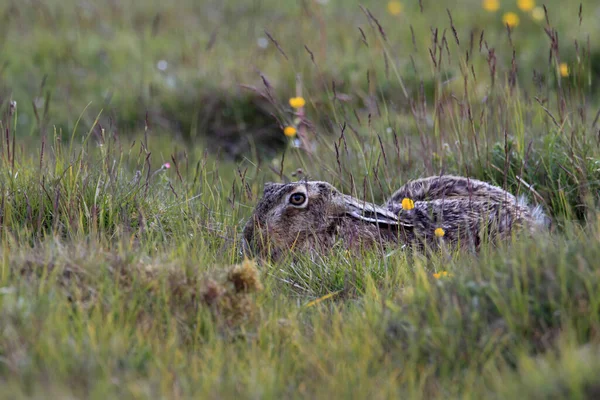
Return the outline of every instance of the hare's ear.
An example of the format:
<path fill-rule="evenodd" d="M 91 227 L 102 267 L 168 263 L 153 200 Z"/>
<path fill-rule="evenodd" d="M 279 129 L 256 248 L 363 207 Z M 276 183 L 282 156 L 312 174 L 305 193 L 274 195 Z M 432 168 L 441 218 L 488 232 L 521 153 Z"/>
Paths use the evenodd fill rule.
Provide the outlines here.
<path fill-rule="evenodd" d="M 394 213 L 384 208 L 368 203 L 358 201 L 348 196 L 346 196 L 344 200 L 347 215 L 353 218 L 378 225 L 396 226 L 401 225 L 407 227 L 413 226 L 400 221 L 399 221 L 398 216 Z"/>

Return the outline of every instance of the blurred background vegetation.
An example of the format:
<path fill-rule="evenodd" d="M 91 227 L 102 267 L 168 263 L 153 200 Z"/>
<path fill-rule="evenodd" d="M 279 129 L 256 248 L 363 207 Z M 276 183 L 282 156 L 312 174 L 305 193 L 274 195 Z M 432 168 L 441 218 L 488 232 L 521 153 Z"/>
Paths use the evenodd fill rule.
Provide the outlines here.
<path fill-rule="evenodd" d="M 413 136 L 414 126 L 410 126 L 410 105 L 420 95 L 428 105 L 452 91 L 462 92 L 464 74 L 473 75 L 470 84 L 477 101 L 483 101 L 491 84 L 490 62 L 495 62 L 495 76 L 501 87 L 508 79 L 515 64 L 515 79 L 527 97 L 548 95 L 544 88 L 557 86 L 558 64 L 563 63 L 569 71 L 565 84 L 591 95 L 596 93 L 600 61 L 600 49 L 597 43 L 599 8 L 593 0 L 580 3 L 546 2 L 551 29 L 559 31 L 559 59 L 549 59 L 551 38 L 543 31 L 547 24 L 543 5 L 533 1 L 457 0 L 438 4 L 423 0 L 408 2 L 325 0 L 273 1 L 269 0 L 144 2 L 113 0 L 100 4 L 91 1 L 7 0 L 0 5 L 0 101 L 5 105 L 11 98 L 19 103 L 19 134 L 36 136 L 55 127 L 68 137 L 80 116 L 88 129 L 102 109 L 101 126 L 112 126 L 123 135 L 143 129 L 146 115 L 152 127 L 179 139 L 208 144 L 235 158 L 247 153 L 249 142 L 271 155 L 286 145 L 282 130 L 281 109 L 296 93 L 298 75 L 303 96 L 309 97 L 308 112 L 318 134 L 331 134 L 342 121 L 335 109 L 356 111 L 361 116 L 380 114 L 385 103 L 386 122 L 402 136 Z M 271 102 L 246 86 L 264 91 L 267 83 L 274 94 Z M 514 24 L 510 35 L 504 23 Z"/>

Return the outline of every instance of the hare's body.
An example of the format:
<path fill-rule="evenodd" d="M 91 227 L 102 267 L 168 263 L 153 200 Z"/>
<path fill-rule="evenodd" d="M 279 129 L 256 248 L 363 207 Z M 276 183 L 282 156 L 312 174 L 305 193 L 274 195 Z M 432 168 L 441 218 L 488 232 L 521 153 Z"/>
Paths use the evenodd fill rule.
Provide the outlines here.
<path fill-rule="evenodd" d="M 436 229 L 441 228 L 443 232 L 443 241 L 455 245 L 470 247 L 478 249 L 481 241 L 487 238 L 494 239 L 503 239 L 510 235 L 514 227 L 533 226 L 528 208 L 515 203 L 503 202 L 492 202 L 485 200 L 471 200 L 460 198 L 451 198 L 415 202 L 413 210 L 402 210 L 401 205 L 389 204 L 388 206 L 398 211 L 398 217 L 402 226 L 409 226 L 411 229 L 403 229 L 408 243 L 425 244 L 434 242 Z"/>
<path fill-rule="evenodd" d="M 449 175 L 443 176 L 436 176 L 410 181 L 397 190 L 388 200 L 385 204 L 394 204 L 399 203 L 405 198 L 409 198 L 415 201 L 424 201 L 454 198 L 468 198 L 471 200 L 479 200 L 495 202 L 516 202 L 515 196 L 504 190 L 488 183 L 473 179 Z"/>
<path fill-rule="evenodd" d="M 515 227 L 527 227 L 531 232 L 547 221 L 540 209 L 532 208 L 502 189 L 477 180 L 451 176 L 427 178 L 409 182 L 393 194 L 382 207 L 342 194 L 331 185 L 325 182 L 310 181 L 285 184 L 267 184 L 262 198 L 244 229 L 244 240 L 247 249 L 255 250 L 262 256 L 277 258 L 283 251 L 324 252 L 338 244 L 345 248 L 352 249 L 386 245 L 416 245 L 420 247 L 440 241 L 453 245 L 477 248 L 482 240 L 507 238 Z M 414 209 L 402 209 L 402 201 L 405 197 L 414 201 Z M 435 232 L 439 227 L 438 236 L 443 231 L 443 237 L 436 237 Z"/>
<path fill-rule="evenodd" d="M 490 238 L 504 238 L 512 231 L 513 225 L 517 227 L 526 227 L 530 230 L 535 230 L 542 226 L 548 226 L 549 220 L 540 206 L 530 207 L 524 197 L 516 197 L 510 193 L 498 187 L 479 180 L 463 177 L 448 175 L 429 177 L 408 182 L 399 189 L 388 199 L 384 205 L 387 209 L 397 213 L 402 209 L 401 203 L 404 198 L 408 198 L 414 201 L 416 210 L 425 207 L 443 211 L 437 218 L 452 226 L 445 236 L 450 236 L 454 228 L 459 228 L 453 221 L 461 221 L 471 227 L 471 233 L 475 230 L 474 221 L 483 222 L 487 221 Z M 419 221 L 426 220 L 420 216 Z"/>

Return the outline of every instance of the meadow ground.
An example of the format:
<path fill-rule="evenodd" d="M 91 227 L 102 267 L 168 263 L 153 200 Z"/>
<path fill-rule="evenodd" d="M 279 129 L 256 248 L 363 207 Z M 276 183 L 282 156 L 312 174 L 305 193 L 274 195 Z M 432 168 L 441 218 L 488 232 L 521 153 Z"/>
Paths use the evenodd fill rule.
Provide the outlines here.
<path fill-rule="evenodd" d="M 576 2 L 519 0 L 392 1 L 354 0 L 141 1 L 8 0 L 0 4 L 0 398 L 282 398 L 598 398 L 600 391 L 600 104 L 599 6 L 595 0 Z M 346 193 L 378 203 L 408 179 L 442 173 L 462 174 L 489 181 L 543 205 L 553 220 L 552 232 L 528 239 L 520 237 L 498 246 L 484 245 L 481 253 L 419 254 L 408 251 L 354 256 L 340 251 L 321 259 L 258 265 L 241 257 L 235 244 L 265 182 L 306 177 L 328 181 Z"/>

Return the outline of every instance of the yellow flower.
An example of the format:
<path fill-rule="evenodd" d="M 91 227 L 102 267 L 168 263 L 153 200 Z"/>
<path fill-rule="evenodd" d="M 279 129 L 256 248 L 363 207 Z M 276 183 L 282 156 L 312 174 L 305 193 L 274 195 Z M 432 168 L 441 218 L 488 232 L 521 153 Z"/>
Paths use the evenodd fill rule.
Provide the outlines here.
<path fill-rule="evenodd" d="M 559 64 L 559 72 L 562 77 L 568 77 L 569 75 L 569 68 L 567 64 L 563 62 Z"/>
<path fill-rule="evenodd" d="M 434 278 L 438 279 L 442 277 L 448 277 L 452 275 L 447 272 L 448 271 L 441 271 L 437 273 L 435 273 L 433 274 Z"/>
<path fill-rule="evenodd" d="M 535 6 L 535 1 L 533 0 L 517 0 L 517 4 L 518 8 L 525 12 L 533 10 Z"/>
<path fill-rule="evenodd" d="M 482 6 L 486 11 L 493 12 L 497 11 L 500 7 L 499 0 L 483 0 Z"/>
<path fill-rule="evenodd" d="M 507 25 L 512 28 L 518 25 L 520 21 L 519 17 L 516 13 L 512 12 L 508 12 L 503 15 L 503 16 L 502 20 L 505 26 L 506 25 Z"/>
<path fill-rule="evenodd" d="M 412 210 L 414 207 L 414 202 L 413 200 L 408 198 L 404 198 L 401 203 L 403 209 L 406 210 Z"/>
<path fill-rule="evenodd" d="M 289 99 L 289 104 L 294 108 L 301 108 L 305 106 L 305 99 L 302 97 L 293 97 Z"/>
<path fill-rule="evenodd" d="M 295 136 L 297 131 L 295 127 L 291 126 L 287 126 L 284 128 L 284 132 L 285 136 L 289 137 L 293 137 Z"/>
<path fill-rule="evenodd" d="M 440 227 L 435 229 L 434 233 L 436 237 L 443 237 L 445 234 L 445 230 Z"/>
<path fill-rule="evenodd" d="M 402 4 L 398 1 L 389 1 L 387 6 L 388 10 L 389 13 L 393 15 L 398 15 L 402 12 L 403 8 Z"/>
<path fill-rule="evenodd" d="M 531 11 L 531 15 L 533 19 L 537 21 L 541 21 L 545 19 L 545 13 L 543 8 L 538 6 Z"/>

